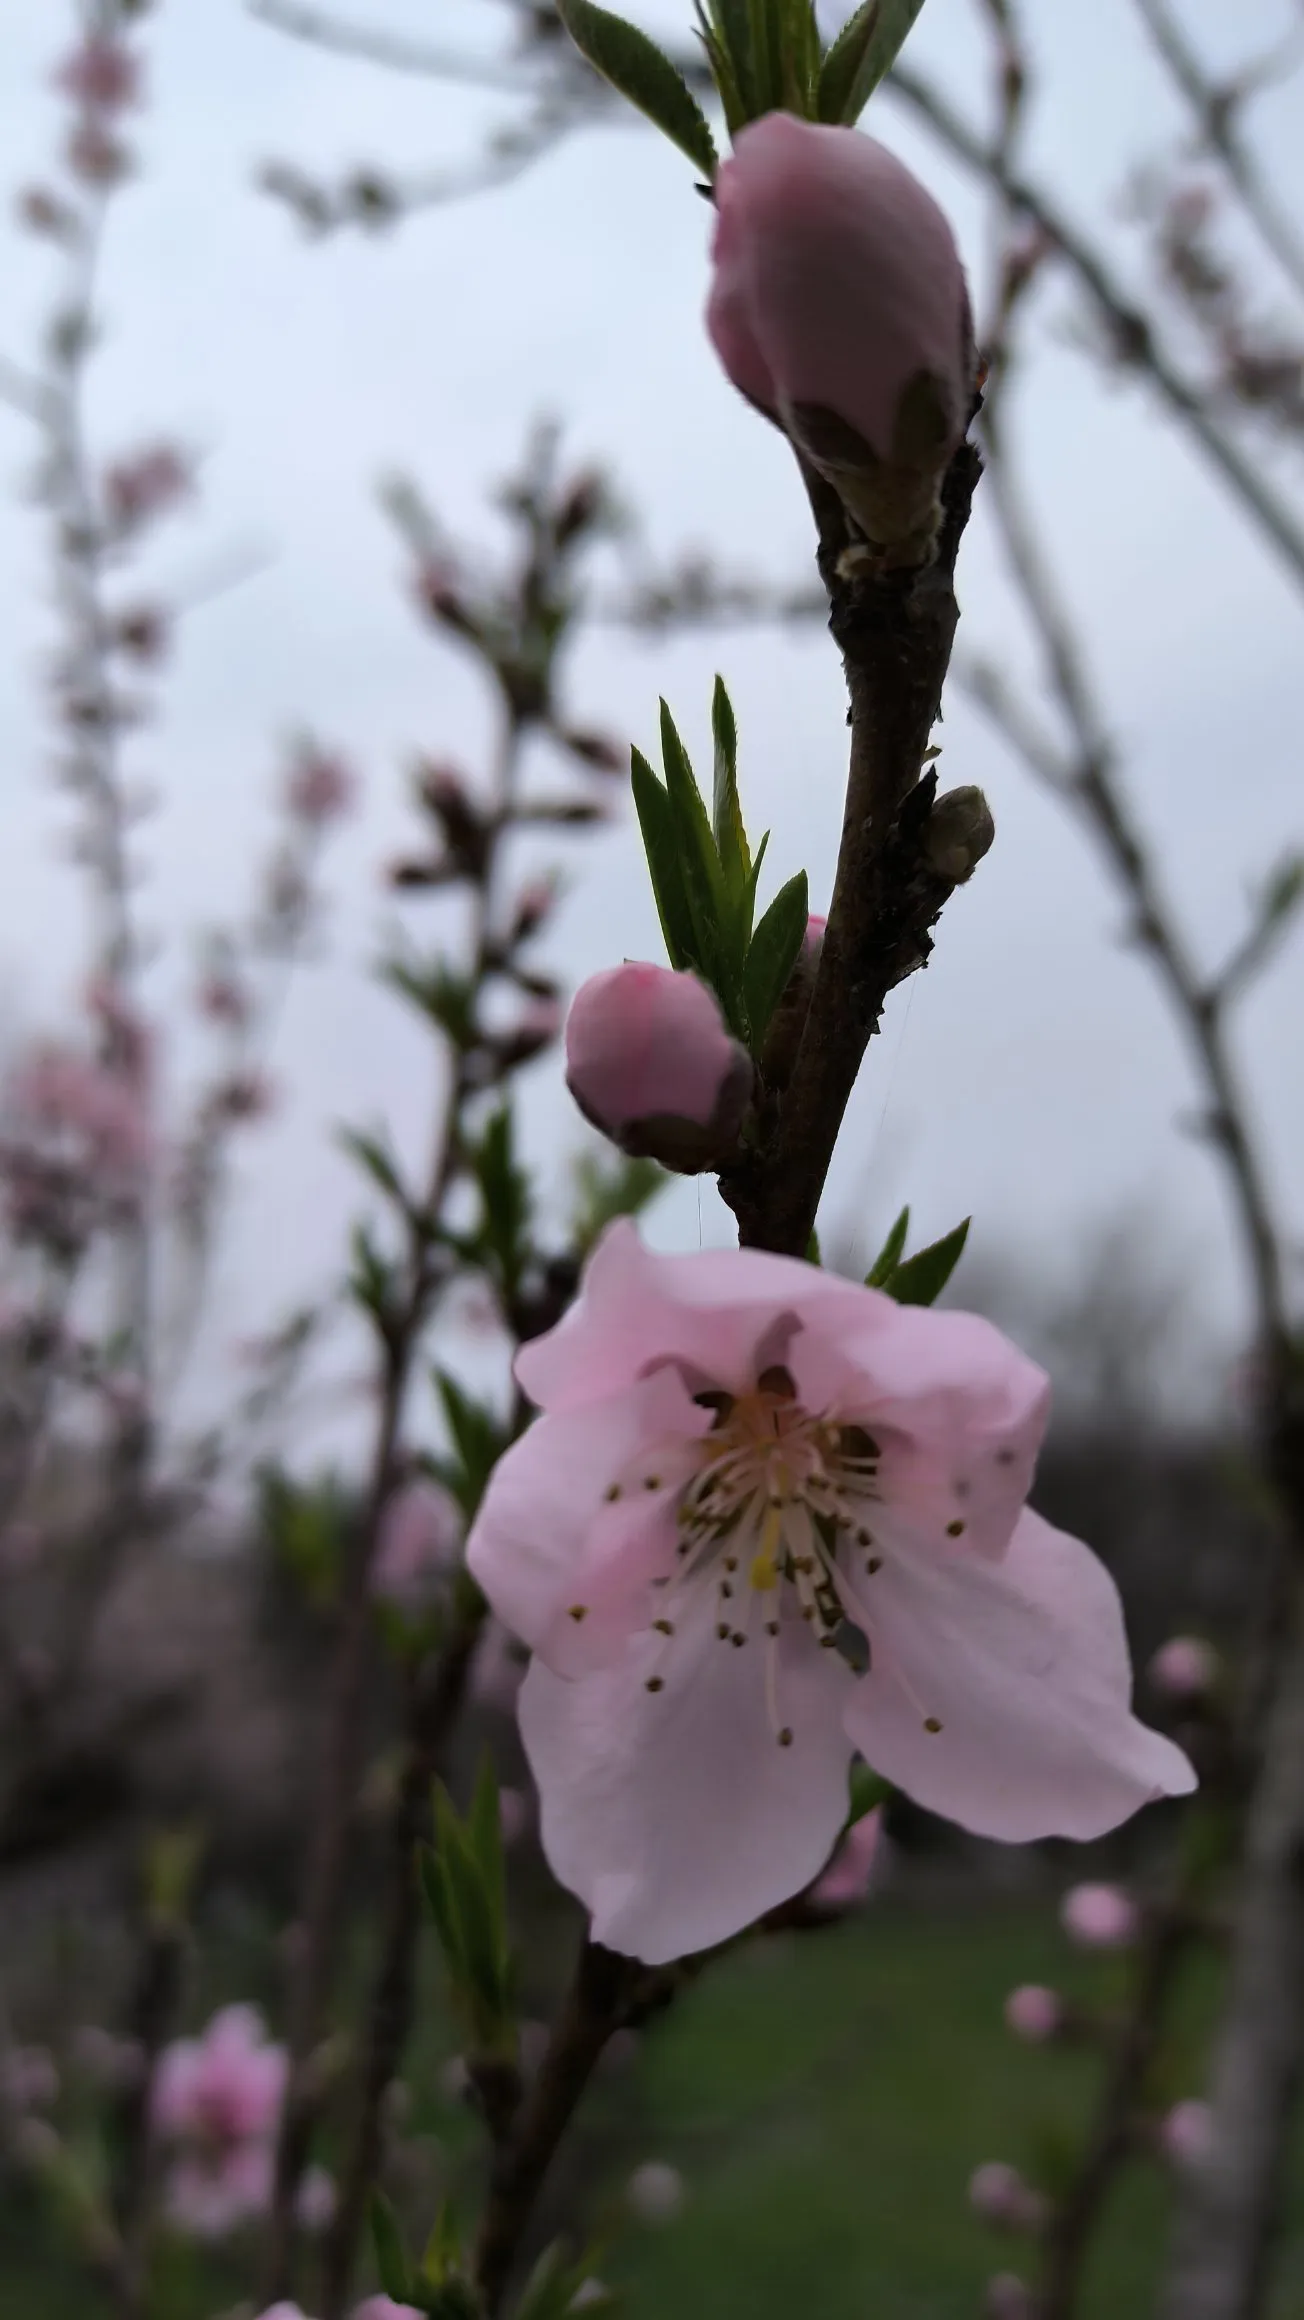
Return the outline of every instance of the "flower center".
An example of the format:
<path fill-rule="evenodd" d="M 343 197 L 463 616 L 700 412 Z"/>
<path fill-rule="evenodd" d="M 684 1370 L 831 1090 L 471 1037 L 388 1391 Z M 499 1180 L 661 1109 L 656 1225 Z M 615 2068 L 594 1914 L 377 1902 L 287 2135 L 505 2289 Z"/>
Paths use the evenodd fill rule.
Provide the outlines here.
<path fill-rule="evenodd" d="M 846 1560 L 859 1552 L 870 1574 L 880 1566 L 870 1525 L 880 1447 L 865 1427 L 829 1413 L 812 1414 L 798 1402 L 789 1373 L 778 1367 L 764 1372 L 753 1390 L 737 1397 L 714 1392 L 697 1397 L 716 1412 L 715 1425 L 699 1445 L 696 1468 L 680 1491 L 677 1513 L 677 1571 L 665 1581 L 668 1613 L 686 1589 L 706 1581 L 717 1595 L 716 1637 L 726 1646 L 742 1649 L 758 1627 L 766 1639 L 766 1682 L 771 1724 L 780 1745 L 791 1745 L 792 1731 L 780 1718 L 777 1705 L 777 1642 L 786 1608 L 795 1610 L 825 1650 L 845 1647 L 847 1658 L 864 1666 L 864 1637 L 846 1590 Z M 675 1622 L 669 1615 L 652 1623 L 661 1634 L 673 1638 Z M 660 1676 L 646 1678 L 649 1691 L 664 1688 Z"/>

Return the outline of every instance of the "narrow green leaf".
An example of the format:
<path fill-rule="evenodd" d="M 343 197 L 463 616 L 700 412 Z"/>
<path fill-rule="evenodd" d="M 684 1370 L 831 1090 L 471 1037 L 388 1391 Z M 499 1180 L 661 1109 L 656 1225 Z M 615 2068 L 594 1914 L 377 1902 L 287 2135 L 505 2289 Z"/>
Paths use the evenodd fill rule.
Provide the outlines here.
<path fill-rule="evenodd" d="M 864 0 L 824 56 L 819 79 L 818 118 L 825 123 L 852 125 L 858 119 L 870 96 L 889 71 L 922 8 L 923 0 Z"/>
<path fill-rule="evenodd" d="M 382 2192 L 373 2189 L 370 2202 L 370 2220 L 377 2265 L 384 2291 L 393 2301 L 402 2304 L 410 2301 L 409 2291 L 411 2286 L 408 2263 L 401 2230 L 394 2208 Z"/>
<path fill-rule="evenodd" d="M 881 1288 L 886 1285 L 902 1258 L 909 1225 L 910 1210 L 908 1205 L 903 1208 L 892 1227 L 865 1280 L 867 1287 Z"/>
<path fill-rule="evenodd" d="M 713 180 L 717 165 L 716 148 L 705 115 L 676 67 L 646 34 L 622 18 L 595 5 L 593 0 L 557 0 L 557 12 L 573 40 L 592 66 L 661 129 L 683 151 L 708 180 Z"/>
<path fill-rule="evenodd" d="M 688 902 L 675 835 L 675 824 L 667 792 L 640 751 L 631 751 L 633 796 L 661 927 L 671 965 L 680 970 L 697 964 L 692 915 Z"/>
<path fill-rule="evenodd" d="M 740 73 L 740 67 L 718 22 L 706 13 L 702 0 L 693 0 L 698 23 L 698 36 L 703 44 L 724 112 L 726 125 L 731 138 L 753 117 Z M 714 11 L 714 18 L 719 18 L 719 8 Z"/>
<path fill-rule="evenodd" d="M 379 1187 L 400 1206 L 407 1207 L 406 1196 L 393 1155 L 380 1135 L 375 1136 L 345 1126 L 337 1131 L 337 1140 L 342 1148 L 352 1156 Z"/>
<path fill-rule="evenodd" d="M 784 107 L 804 119 L 816 119 L 821 61 L 821 42 L 812 0 L 784 0 L 783 55 Z"/>
<path fill-rule="evenodd" d="M 766 831 L 762 834 L 749 872 L 741 920 L 742 931 L 744 940 L 750 940 L 754 918 L 755 900 L 761 868 L 767 851 L 770 833 Z"/>
<path fill-rule="evenodd" d="M 917 1253 L 897 1267 L 885 1285 L 889 1294 L 899 1303 L 907 1305 L 932 1305 L 947 1284 L 963 1252 L 971 1219 L 966 1219 L 950 1233 Z"/>
<path fill-rule="evenodd" d="M 731 1030 L 744 1036 L 741 943 L 734 938 L 726 884 L 710 821 L 691 764 L 666 701 L 660 701 L 661 741 L 676 853 L 692 921 L 696 965 L 716 993 Z"/>
<path fill-rule="evenodd" d="M 752 862 L 737 787 L 737 727 L 732 705 L 722 678 L 717 674 L 713 695 L 712 724 L 714 746 L 712 831 L 731 907 L 736 912 L 744 906 Z"/>
<path fill-rule="evenodd" d="M 467 1824 L 467 1833 L 491 1909 L 498 1919 L 505 1951 L 505 1878 L 498 1779 L 492 1757 L 486 1752 L 482 1760 Z"/>
<path fill-rule="evenodd" d="M 806 873 L 802 870 L 782 887 L 761 918 L 751 942 L 745 968 L 745 995 L 754 1053 L 759 1051 L 772 1016 L 790 977 L 805 938 L 809 910 Z"/>
<path fill-rule="evenodd" d="M 417 1862 L 419 1882 L 444 1958 L 455 1973 L 459 1968 L 458 1930 L 440 1854 L 427 1845 L 418 1849 Z"/>

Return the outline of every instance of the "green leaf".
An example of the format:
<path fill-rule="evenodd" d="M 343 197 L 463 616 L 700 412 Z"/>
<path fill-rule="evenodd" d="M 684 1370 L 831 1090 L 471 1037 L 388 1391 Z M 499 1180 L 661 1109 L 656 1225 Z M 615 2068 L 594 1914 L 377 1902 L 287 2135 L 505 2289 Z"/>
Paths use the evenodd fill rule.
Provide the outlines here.
<path fill-rule="evenodd" d="M 732 138 L 754 116 L 748 95 L 749 71 L 746 25 L 746 0 L 714 0 L 710 16 L 700 0 L 694 0 L 699 32 L 724 110 L 726 125 Z M 736 14 L 741 3 L 742 14 L 742 49 L 736 48 L 730 25 L 731 14 Z"/>
<path fill-rule="evenodd" d="M 466 1826 L 470 1845 L 490 1902 L 503 1925 L 506 1911 L 504 1862 L 498 1781 L 492 1759 L 486 1751 L 482 1761 Z"/>
<path fill-rule="evenodd" d="M 618 16 L 593 4 L 593 0 L 557 0 L 557 12 L 578 48 L 596 70 L 635 105 L 681 149 L 709 181 L 715 179 L 717 153 L 707 119 L 678 70 L 647 35 Z"/>
<path fill-rule="evenodd" d="M 667 792 L 642 753 L 633 748 L 631 774 L 633 794 L 661 927 L 671 965 L 680 971 L 696 962 L 693 920 L 684 885 L 681 863 L 675 836 L 675 823 Z"/>
<path fill-rule="evenodd" d="M 746 1027 L 742 1017 L 741 946 L 731 940 L 731 927 L 725 878 L 710 821 L 691 764 L 666 701 L 659 702 L 663 758 L 676 850 L 692 923 L 695 956 L 691 962 L 715 991 L 731 1030 L 743 1036 Z"/>
<path fill-rule="evenodd" d="M 586 1152 L 577 1159 L 574 1170 L 576 1196 L 569 1238 L 579 1257 L 587 1256 L 606 1225 L 618 1217 L 638 1215 L 669 1182 L 668 1174 L 657 1162 L 644 1158 Z"/>
<path fill-rule="evenodd" d="M 903 1208 L 892 1227 L 865 1280 L 866 1287 L 881 1288 L 887 1284 L 900 1261 L 904 1250 L 909 1223 L 910 1211 L 908 1205 Z"/>
<path fill-rule="evenodd" d="M 337 1140 L 343 1149 L 352 1156 L 379 1187 L 402 1208 L 406 1209 L 408 1202 L 395 1159 L 380 1135 L 373 1136 L 348 1127 L 337 1130 Z"/>
<path fill-rule="evenodd" d="M 821 61 L 821 40 L 812 0 L 785 0 L 783 34 L 783 86 L 785 107 L 804 119 L 816 119 Z"/>
<path fill-rule="evenodd" d="M 377 2265 L 384 2291 L 394 2301 L 401 2304 L 410 2302 L 410 2280 L 408 2263 L 400 2226 L 394 2208 L 382 2192 L 373 2189 L 370 2202 L 370 2220 Z"/>
<path fill-rule="evenodd" d="M 870 96 L 889 71 L 922 8 L 923 0 L 863 0 L 825 55 L 820 73 L 818 96 L 818 119 L 826 123 L 850 125 L 857 121 Z"/>
<path fill-rule="evenodd" d="M 713 834 L 729 899 L 734 908 L 745 906 L 751 867 L 750 852 L 738 794 L 737 779 L 737 727 L 732 705 L 722 678 L 717 674 L 713 695 L 712 724 L 714 746 L 713 811 Z M 750 922 L 743 930 L 744 940 L 750 932 Z"/>
<path fill-rule="evenodd" d="M 758 1053 L 772 1016 L 790 977 L 805 938 L 809 912 L 806 872 L 800 871 L 782 887 L 761 918 L 751 942 L 745 969 L 745 994 L 753 1051 Z"/>
<path fill-rule="evenodd" d="M 965 1246 L 971 1220 L 967 1218 L 950 1233 L 917 1253 L 896 1268 L 885 1285 L 889 1294 L 899 1303 L 907 1305 L 932 1305 L 945 1287 L 954 1271 Z"/>
<path fill-rule="evenodd" d="M 455 1454 L 451 1460 L 441 1461 L 441 1474 L 470 1522 L 476 1513 L 494 1467 L 505 1446 L 504 1433 L 494 1413 L 469 1398 L 452 1375 L 436 1367 L 430 1375 L 438 1393 Z"/>

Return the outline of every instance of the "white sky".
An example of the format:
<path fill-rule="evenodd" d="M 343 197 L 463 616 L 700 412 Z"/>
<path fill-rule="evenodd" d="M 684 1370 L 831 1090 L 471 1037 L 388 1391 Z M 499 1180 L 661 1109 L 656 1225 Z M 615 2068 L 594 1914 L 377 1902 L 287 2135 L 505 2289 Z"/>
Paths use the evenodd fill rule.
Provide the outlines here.
<path fill-rule="evenodd" d="M 608 459 L 663 556 L 693 541 L 777 577 L 802 577 L 811 551 L 805 501 L 782 444 L 720 377 L 701 327 L 709 217 L 678 154 L 638 127 L 579 136 L 515 187 L 415 218 L 391 235 L 306 245 L 253 179 L 273 155 L 330 173 L 353 161 L 422 169 L 466 151 L 503 106 L 308 50 L 250 21 L 238 0 L 172 0 L 149 26 L 153 104 L 141 127 L 146 173 L 119 207 L 104 278 L 108 344 L 95 375 L 92 423 L 106 451 L 162 431 L 204 447 L 202 515 L 160 533 L 151 568 L 183 585 L 231 554 L 266 555 L 261 574 L 193 615 L 138 765 L 166 800 L 144 837 L 164 984 L 182 975 L 186 928 L 237 909 L 263 832 L 278 739 L 304 724 L 348 748 L 368 773 L 367 806 L 334 855 L 331 957 L 296 990 L 276 1065 L 287 1097 L 277 1129 L 250 1146 L 221 1285 L 221 1326 L 251 1330 L 334 1269 L 357 1187 L 329 1143 L 332 1122 L 388 1117 L 411 1150 L 431 1104 L 426 1057 L 399 1010 L 363 973 L 390 913 L 375 870 L 409 831 L 402 769 L 418 746 L 474 764 L 486 741 L 485 695 L 468 665 L 421 630 L 402 601 L 400 554 L 373 491 L 385 471 L 410 469 L 459 533 L 484 535 L 483 490 L 513 464 L 531 418 L 558 412 L 579 457 Z M 867 1252 L 904 1197 L 930 1232 L 973 1210 L 978 1244 L 1066 1268 L 1094 1220 L 1137 1203 L 1207 1277 L 1211 1309 L 1236 1307 L 1226 1221 L 1211 1161 L 1173 1126 L 1190 1093 L 1174 1034 L 1081 839 L 957 700 L 946 717 L 943 782 L 981 781 L 997 816 L 996 849 L 944 918 L 934 966 L 898 996 L 849 1118 L 827 1213 L 855 1217 Z M 1245 886 L 1301 828 L 1299 753 L 1304 607 L 1136 386 L 1109 387 L 1055 335 L 1068 301 L 1046 300 L 1038 365 L 1024 390 L 1027 451 L 1141 805 L 1200 944 L 1212 956 L 1235 935 Z M 725 670 L 740 716 L 745 803 L 754 828 L 770 826 L 774 880 L 805 861 L 816 901 L 827 893 L 840 819 L 844 707 L 833 647 L 814 631 L 641 643 L 590 634 L 574 656 L 568 694 L 577 719 L 650 746 L 659 691 L 700 746 L 715 667 Z M 78 890 L 56 851 L 63 810 L 47 788 L 38 659 L 49 634 L 41 527 L 18 497 L 27 453 L 21 420 L 0 406 L 1 1008 L 27 1026 L 66 1010 L 84 956 Z M 1028 0 L 1044 74 L 1033 153 L 1081 212 L 1114 204 L 1128 162 L 1176 122 L 1123 0 Z M 1303 941 L 1245 1012 L 1245 1049 L 1282 1196 L 1304 1214 Z M 552 947 L 567 978 L 661 948 L 631 821 L 592 843 Z M 0 0 L 0 149 L 9 186 L 40 176 L 59 124 L 47 70 L 64 43 L 57 8 Z M 967 0 L 930 0 L 911 47 L 973 113 L 986 95 Z M 963 642 L 971 649 L 1014 650 L 1010 606 L 980 513 L 962 559 Z M 49 253 L 14 230 L 4 239 L 1 349 L 17 361 L 33 343 L 48 299 Z M 984 233 L 972 191 L 887 101 L 870 124 L 929 178 L 978 264 Z M 478 20 L 471 0 L 353 0 L 354 19 L 424 33 Z M 527 1112 L 537 1149 L 554 1155 L 576 1127 L 553 1058 L 531 1076 Z M 657 1210 L 657 1238 L 728 1237 L 712 1191 L 687 1186 Z M 1304 187 L 1301 84 L 1263 113 L 1297 207 Z M 1236 39 L 1279 29 L 1282 8 L 1243 0 Z M 1226 10 L 1203 0 L 1187 12 L 1227 52 Z M 682 29 L 687 0 L 657 0 L 643 20 Z"/>

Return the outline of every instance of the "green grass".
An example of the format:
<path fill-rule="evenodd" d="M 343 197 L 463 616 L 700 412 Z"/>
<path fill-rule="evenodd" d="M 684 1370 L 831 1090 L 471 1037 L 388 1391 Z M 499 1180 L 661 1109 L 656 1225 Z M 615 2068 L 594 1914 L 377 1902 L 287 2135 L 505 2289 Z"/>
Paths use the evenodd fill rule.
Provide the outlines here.
<path fill-rule="evenodd" d="M 985 2229 L 967 2209 L 967 2178 L 982 2159 L 1003 2158 L 1048 2181 L 1079 2143 L 1100 2065 L 1091 2050 L 1028 2049 L 1003 2028 L 1002 2001 L 1017 1981 L 1045 1981 L 1106 2004 L 1120 1987 L 1120 1962 L 1070 1956 L 1048 1908 L 974 1906 L 927 1910 L 886 1900 L 833 1932 L 759 1942 L 709 1971 L 645 2037 L 636 2067 L 599 2084 L 585 2116 L 583 2157 L 600 2179 L 589 2211 L 608 2244 L 603 2273 L 621 2287 L 630 2320 L 978 2320 L 987 2276 L 1025 2265 L 1025 2248 Z M 1141 2320 L 1150 2314 L 1167 2221 L 1167 2186 L 1160 2166 L 1144 2160 L 1126 2170 L 1096 2243 L 1079 2320 Z M 28 2196 L 0 2209 L 0 2312 L 29 2320 L 100 2320 L 69 2245 Z M 631 2168 L 647 2157 L 672 2160 L 689 2188 L 681 2217 L 659 2228 L 625 2221 L 619 2190 Z M 1199 1967 L 1179 1992 L 1174 2063 L 1166 2100 L 1199 2086 L 1199 2054 L 1215 1994 L 1211 1971 Z M 238 2277 L 207 2272 L 177 2249 L 176 2270 L 154 2309 L 169 2320 L 206 2320 L 235 2301 Z M 1304 2320 L 1304 2196 L 1282 2262 L 1273 2320 Z M 472 2121 L 439 2116 L 432 2060 L 417 2071 L 430 2090 L 418 2103 L 461 2175 L 478 2141 Z M 427 2012 L 425 2051 L 438 2032 Z"/>

